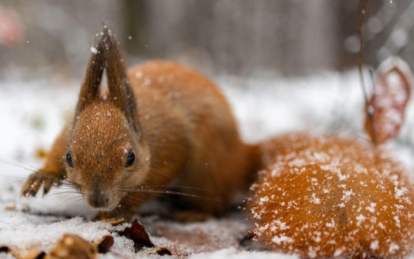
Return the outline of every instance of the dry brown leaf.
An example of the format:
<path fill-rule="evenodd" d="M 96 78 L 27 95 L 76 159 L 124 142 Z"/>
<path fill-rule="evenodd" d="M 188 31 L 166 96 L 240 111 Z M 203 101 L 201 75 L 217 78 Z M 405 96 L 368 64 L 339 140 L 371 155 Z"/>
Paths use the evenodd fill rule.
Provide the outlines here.
<path fill-rule="evenodd" d="M 33 247 L 29 249 L 21 251 L 23 250 L 21 250 L 13 252 L 11 253 L 18 259 L 41 259 L 45 258 L 45 253 Z"/>
<path fill-rule="evenodd" d="M 96 248 L 97 246 L 98 253 L 105 253 L 109 252 L 110 248 L 114 245 L 114 240 L 113 236 L 109 235 L 106 235 L 101 238 L 101 239 L 96 242 L 95 243 Z"/>
<path fill-rule="evenodd" d="M 45 258 L 48 259 L 97 259 L 97 249 L 94 245 L 80 237 L 76 235 L 69 234 L 65 234 L 56 244 L 55 246 Z"/>
<path fill-rule="evenodd" d="M 168 249 L 164 248 L 155 248 L 155 246 L 150 239 L 149 235 L 144 226 L 136 219 L 135 219 L 132 223 L 131 227 L 127 227 L 122 231 L 118 232 L 118 234 L 132 240 L 134 243 L 135 252 L 137 252 L 141 250 L 141 249 L 145 247 L 152 248 L 151 251 L 158 253 L 160 255 L 171 255 L 171 253 Z"/>
<path fill-rule="evenodd" d="M 131 227 L 126 227 L 123 231 L 119 232 L 118 231 L 119 235 L 124 236 L 129 239 L 130 239 L 134 242 L 135 252 L 140 251 L 143 247 L 147 247 L 151 248 L 155 246 L 154 245 L 151 241 L 148 233 L 142 224 L 136 219 L 132 222 L 132 223 Z"/>
<path fill-rule="evenodd" d="M 107 218 L 103 219 L 100 220 L 103 221 L 107 223 L 109 223 L 113 226 L 117 226 L 125 222 L 125 219 L 123 218 L 118 219 L 114 218 L 105 219 Z"/>
<path fill-rule="evenodd" d="M 158 247 L 155 252 L 159 255 L 163 256 L 164 255 L 172 255 L 172 254 L 169 249 L 161 247 Z"/>
<path fill-rule="evenodd" d="M 3 208 L 7 211 L 11 211 L 16 209 L 16 206 L 14 205 L 8 205 L 10 206 L 6 206 Z"/>
<path fill-rule="evenodd" d="M 398 58 L 393 58 L 384 62 L 377 73 L 377 77 L 374 83 L 374 93 L 369 97 L 368 104 L 369 110 L 374 113 L 372 118 L 365 113 L 365 129 L 370 138 L 378 144 L 382 144 L 396 136 L 404 122 L 406 106 L 410 97 L 410 90 L 412 82 L 412 74 L 405 62 Z"/>
<path fill-rule="evenodd" d="M 10 248 L 6 246 L 0 246 L 0 253 L 9 253 L 10 252 Z"/>

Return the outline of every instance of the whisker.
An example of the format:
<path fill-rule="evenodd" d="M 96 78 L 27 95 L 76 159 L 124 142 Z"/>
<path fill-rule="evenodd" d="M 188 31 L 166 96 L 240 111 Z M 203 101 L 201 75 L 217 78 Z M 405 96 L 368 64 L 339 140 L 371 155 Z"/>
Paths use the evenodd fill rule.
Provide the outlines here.
<path fill-rule="evenodd" d="M 56 208 L 58 208 L 62 206 L 66 203 L 70 201 L 74 201 L 72 200 L 78 201 L 82 200 L 82 197 L 76 196 L 74 197 L 68 198 L 68 199 L 58 205 Z M 65 210 L 67 207 L 66 205 Z M 71 202 L 70 204 L 72 204 Z"/>
<path fill-rule="evenodd" d="M 10 162 L 0 159 L 0 162 L 6 164 L 18 167 L 19 168 L 24 169 L 31 172 L 38 172 L 37 170 L 31 169 L 17 164 Z"/>
<path fill-rule="evenodd" d="M 15 161 L 26 165 L 27 166 L 28 166 L 34 169 L 35 170 L 38 168 L 36 167 L 31 165 L 25 162 L 13 157 L 9 156 L 9 158 L 15 160 Z"/>
<path fill-rule="evenodd" d="M 76 200 L 71 203 L 65 207 L 65 209 L 69 209 L 69 207 L 77 203 L 78 202 L 82 201 L 84 199 L 79 199 L 77 200 Z"/>
<path fill-rule="evenodd" d="M 56 182 L 57 178 L 54 176 L 47 175 L 50 173 L 48 173 L 42 172 L 38 170 L 34 170 L 17 164 L 0 159 L 0 162 L 6 164 L 18 167 L 19 168 L 26 170 L 32 173 L 37 173 L 41 174 L 43 178 L 45 178 L 44 182 Z M 77 183 L 70 182 L 64 179 L 60 179 L 60 180 L 59 184 L 64 185 L 70 185 L 73 187 L 79 188 L 82 187 L 80 184 L 75 184 Z M 6 176 L 9 177 L 23 180 L 27 180 L 27 177 L 10 176 Z"/>
<path fill-rule="evenodd" d="M 16 180 L 16 182 L 25 182 L 27 179 L 27 177 L 12 176 L 10 175 L 0 175 L 0 177 L 15 178 Z"/>
<path fill-rule="evenodd" d="M 77 194 L 81 195 L 81 193 L 76 191 L 64 191 L 66 192 L 61 192 L 49 194 L 46 196 L 50 196 L 48 197 L 62 194 Z"/>
<path fill-rule="evenodd" d="M 158 188 L 156 187 L 165 188 L 171 187 L 174 188 L 178 188 L 191 190 L 202 191 L 208 193 L 213 193 L 215 192 L 210 190 L 198 188 L 189 186 L 171 185 L 147 185 L 142 187 L 147 188 Z"/>
<path fill-rule="evenodd" d="M 193 194 L 184 193 L 180 192 L 172 191 L 165 190 L 167 191 L 159 190 L 155 190 L 137 189 L 120 189 L 121 191 L 128 192 L 138 192 L 145 193 L 162 194 L 179 195 L 188 197 L 201 199 L 201 200 L 210 202 L 214 204 L 218 204 L 219 202 L 220 201 L 216 200 L 201 196 Z"/>
<path fill-rule="evenodd" d="M 145 200 L 140 199 L 136 197 L 130 196 L 125 196 L 124 198 L 127 203 L 131 202 L 133 204 L 145 202 Z M 175 216 L 169 212 L 164 213 L 169 216 L 171 219 L 176 220 L 178 219 Z M 163 208 L 157 205 L 154 205 L 155 207 L 156 208 L 162 211 L 163 211 Z M 119 210 L 118 207 L 115 209 Z"/>
<path fill-rule="evenodd" d="M 188 205 L 183 203 L 184 202 L 181 202 L 177 199 L 172 198 L 174 197 L 168 197 L 170 196 L 158 194 L 159 197 L 167 199 L 177 204 L 179 204 L 186 208 L 188 208 Z M 126 197 L 130 197 L 130 196 L 124 196 Z M 143 200 L 142 200 L 143 202 L 145 201 Z M 131 196 L 131 198 L 132 197 L 134 196 Z"/>

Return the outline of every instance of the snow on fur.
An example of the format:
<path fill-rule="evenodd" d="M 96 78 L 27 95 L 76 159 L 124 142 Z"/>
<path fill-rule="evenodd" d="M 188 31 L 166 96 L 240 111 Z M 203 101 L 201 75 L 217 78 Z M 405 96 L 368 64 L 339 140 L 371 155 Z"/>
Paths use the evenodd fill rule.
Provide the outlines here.
<path fill-rule="evenodd" d="M 407 173 L 404 167 L 393 159 L 387 152 L 376 148 L 371 145 L 351 139 L 329 135 L 315 136 L 297 133 L 283 135 L 263 143 L 262 148 L 265 168 L 260 173 L 258 183 L 252 186 L 252 200 L 250 206 L 251 219 L 255 222 L 254 233 L 258 239 L 270 244 L 277 250 L 312 258 L 350 255 L 371 256 L 393 258 L 405 256 L 411 252 L 413 246 L 414 224 L 414 191 L 407 177 Z"/>

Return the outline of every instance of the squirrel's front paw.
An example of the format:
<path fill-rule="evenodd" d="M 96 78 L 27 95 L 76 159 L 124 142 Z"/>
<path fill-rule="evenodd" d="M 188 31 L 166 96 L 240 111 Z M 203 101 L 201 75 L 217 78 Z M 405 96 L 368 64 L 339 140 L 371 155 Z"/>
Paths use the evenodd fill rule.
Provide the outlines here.
<path fill-rule="evenodd" d="M 43 195 L 46 195 L 54 184 L 59 185 L 61 184 L 61 178 L 56 176 L 58 174 L 49 173 L 40 171 L 34 173 L 30 175 L 23 186 L 21 191 L 22 195 L 26 197 L 31 196 L 35 196 L 39 190 L 42 185 L 43 185 Z"/>

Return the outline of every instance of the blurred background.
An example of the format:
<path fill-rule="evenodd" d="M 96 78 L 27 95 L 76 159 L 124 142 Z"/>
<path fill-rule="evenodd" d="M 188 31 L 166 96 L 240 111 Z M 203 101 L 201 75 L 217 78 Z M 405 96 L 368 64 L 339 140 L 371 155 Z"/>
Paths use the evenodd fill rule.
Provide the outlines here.
<path fill-rule="evenodd" d="M 358 32 L 365 0 L 141 0 L 0 0 L 0 112 L 0 118 L 8 132 L 0 143 L 7 143 L 18 153 L 24 149 L 28 155 L 37 146 L 47 149 L 76 102 L 77 94 L 96 35 L 106 23 L 115 31 L 125 52 L 128 64 L 133 65 L 149 59 L 170 59 L 190 66 L 206 74 L 219 85 L 228 99 L 240 124 L 241 132 L 245 140 L 253 142 L 278 134 L 295 130 L 319 130 L 323 132 L 351 132 L 355 135 L 365 136 L 362 129 L 363 99 L 357 68 L 360 42 Z M 414 64 L 414 0 L 371 0 L 365 13 L 367 17 L 363 34 L 364 50 L 364 64 L 374 71 L 381 62 L 393 55 L 401 56 L 412 68 Z M 413 119 L 408 121 L 401 142 L 412 144 L 414 156 L 414 105 L 407 117 Z M 372 91 L 372 78 L 366 69 L 365 83 L 368 92 Z M 32 136 L 30 145 L 23 135 Z M 19 133 L 16 129 L 27 130 Z"/>
<path fill-rule="evenodd" d="M 142 60 L 158 58 L 174 60 L 192 66 L 210 75 L 262 76 L 266 75 L 299 76 L 323 70 L 336 71 L 345 71 L 356 66 L 359 47 L 358 29 L 360 22 L 362 0 L 240 0 L 236 1 L 220 0 L 197 1 L 191 0 L 73 0 L 69 1 L 45 0 L 1 0 L 0 5 L 0 77 L 25 76 L 29 78 L 48 75 L 65 78 L 78 78 L 82 76 L 95 35 L 106 22 L 117 34 L 126 52 L 129 64 L 133 64 Z M 411 42 L 414 36 L 414 5 L 412 0 L 377 0 L 369 2 L 368 17 L 364 34 L 365 49 L 364 58 L 365 63 L 374 67 L 390 55 L 399 55 L 413 65 L 414 48 Z"/>

